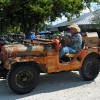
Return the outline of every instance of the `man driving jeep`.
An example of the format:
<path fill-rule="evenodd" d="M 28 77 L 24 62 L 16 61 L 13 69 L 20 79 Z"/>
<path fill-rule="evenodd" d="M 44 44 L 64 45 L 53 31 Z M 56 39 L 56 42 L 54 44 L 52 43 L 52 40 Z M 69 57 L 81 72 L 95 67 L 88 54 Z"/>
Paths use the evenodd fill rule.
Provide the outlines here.
<path fill-rule="evenodd" d="M 67 45 L 66 46 L 61 48 L 59 57 L 61 58 L 65 55 L 64 54 L 68 53 L 72 53 L 73 54 L 80 50 L 82 47 L 81 48 L 82 44 L 82 37 L 80 33 L 79 33 L 81 30 L 77 24 L 73 24 L 67 27 L 70 29 L 71 36 L 69 37 L 62 37 L 67 43 Z M 60 36 L 59 33 L 58 36 Z"/>

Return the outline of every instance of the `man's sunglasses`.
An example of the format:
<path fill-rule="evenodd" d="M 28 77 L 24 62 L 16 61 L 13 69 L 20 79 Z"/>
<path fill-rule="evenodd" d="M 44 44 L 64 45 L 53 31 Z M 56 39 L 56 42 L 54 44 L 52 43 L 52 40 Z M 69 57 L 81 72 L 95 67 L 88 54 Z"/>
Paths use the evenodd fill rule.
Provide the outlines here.
<path fill-rule="evenodd" d="M 70 28 L 70 30 L 76 29 L 74 28 Z"/>

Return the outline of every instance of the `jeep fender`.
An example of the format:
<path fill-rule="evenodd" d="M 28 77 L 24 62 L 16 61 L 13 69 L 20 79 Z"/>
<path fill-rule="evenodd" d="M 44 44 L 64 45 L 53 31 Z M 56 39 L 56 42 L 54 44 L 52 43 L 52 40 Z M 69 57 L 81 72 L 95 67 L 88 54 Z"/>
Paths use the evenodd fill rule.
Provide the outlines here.
<path fill-rule="evenodd" d="M 29 63 L 33 65 L 36 65 L 34 66 L 38 68 L 37 69 L 40 71 L 38 72 L 47 72 L 46 65 L 41 63 L 41 62 L 36 59 L 36 57 L 34 60 L 34 57 L 17 57 L 15 58 L 11 58 L 7 59 L 4 65 L 4 66 L 8 71 L 12 66 L 13 64 L 22 63 Z"/>
<path fill-rule="evenodd" d="M 100 56 L 97 50 L 98 49 L 93 49 L 95 50 L 91 49 L 85 50 L 83 49 L 79 51 L 74 58 L 73 61 L 77 59 L 77 60 L 81 62 L 81 66 L 83 62 L 87 57 L 91 56 L 92 57 L 98 58 L 96 59 L 100 58 Z"/>
<path fill-rule="evenodd" d="M 23 63 L 26 62 L 26 63 L 29 62 L 36 62 L 38 64 L 40 63 L 35 61 L 37 60 L 32 59 L 34 58 L 32 57 L 17 57 L 15 58 L 8 58 L 5 62 L 4 66 L 8 71 L 10 69 L 12 65 L 16 63 L 23 62 Z"/>

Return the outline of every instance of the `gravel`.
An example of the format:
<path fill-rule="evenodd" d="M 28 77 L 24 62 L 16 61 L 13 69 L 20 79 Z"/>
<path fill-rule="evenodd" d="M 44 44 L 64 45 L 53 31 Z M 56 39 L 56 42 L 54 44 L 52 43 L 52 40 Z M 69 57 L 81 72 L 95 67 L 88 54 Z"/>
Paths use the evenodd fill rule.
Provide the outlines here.
<path fill-rule="evenodd" d="M 100 100 L 100 73 L 98 76 L 94 81 L 86 81 L 81 77 L 77 71 L 74 71 L 70 72 L 64 72 L 49 74 L 41 74 L 40 77 L 39 81 L 36 88 L 31 92 L 27 94 L 21 95 L 16 94 L 9 89 L 6 84 L 6 80 L 2 79 L 0 79 L 0 100 Z"/>

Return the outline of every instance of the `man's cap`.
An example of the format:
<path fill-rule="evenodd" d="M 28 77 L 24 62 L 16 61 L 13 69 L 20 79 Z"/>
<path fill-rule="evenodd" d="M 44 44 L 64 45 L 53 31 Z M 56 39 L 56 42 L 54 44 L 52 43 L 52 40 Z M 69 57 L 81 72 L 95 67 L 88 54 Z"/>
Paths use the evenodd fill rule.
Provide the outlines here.
<path fill-rule="evenodd" d="M 68 26 L 68 28 L 74 28 L 78 31 L 76 32 L 81 32 L 81 31 L 80 27 L 76 24 L 71 24 L 73 25 Z"/>
<path fill-rule="evenodd" d="M 54 34 L 53 33 L 52 38 L 57 38 L 57 36 L 58 35 Z"/>

